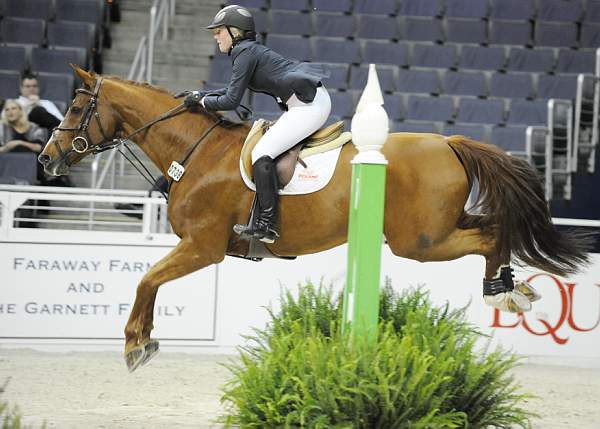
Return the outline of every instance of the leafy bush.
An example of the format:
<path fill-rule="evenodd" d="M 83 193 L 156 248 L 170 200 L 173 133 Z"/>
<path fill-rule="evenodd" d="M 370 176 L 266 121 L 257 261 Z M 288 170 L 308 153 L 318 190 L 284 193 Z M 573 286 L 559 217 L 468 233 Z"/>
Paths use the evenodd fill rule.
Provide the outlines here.
<path fill-rule="evenodd" d="M 28 429 L 30 426 L 23 426 L 21 420 L 21 416 L 16 406 L 11 408 L 7 402 L 0 400 L 0 429 Z M 10 380 L 10 376 L 8 378 L 0 388 L 0 395 L 5 392 L 7 386 Z M 46 427 L 45 423 L 42 428 Z"/>
<path fill-rule="evenodd" d="M 443 428 L 528 427 L 531 414 L 518 405 L 530 395 L 517 393 L 518 387 L 507 372 L 517 364 L 515 357 L 499 350 L 487 354 L 476 351 L 475 345 L 481 334 L 465 320 L 465 309 L 450 310 L 448 305 L 435 308 L 422 288 L 398 294 L 387 282 L 381 292 L 379 333 L 375 344 L 370 345 L 361 339 L 352 339 L 341 331 L 342 300 L 340 295 L 334 296 L 331 288 L 309 284 L 300 288 L 298 299 L 289 292 L 282 293 L 281 310 L 276 314 L 269 309 L 271 320 L 266 329 L 255 331 L 247 346 L 240 349 L 239 362 L 226 365 L 234 376 L 225 388 L 222 400 L 227 404 L 227 415 L 220 420 L 228 427 L 237 426 L 244 428 Z"/>

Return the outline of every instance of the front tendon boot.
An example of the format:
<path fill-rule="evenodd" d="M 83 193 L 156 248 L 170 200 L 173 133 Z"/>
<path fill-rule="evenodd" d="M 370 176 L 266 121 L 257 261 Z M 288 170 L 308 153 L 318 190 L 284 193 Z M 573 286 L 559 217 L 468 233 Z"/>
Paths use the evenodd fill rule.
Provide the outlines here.
<path fill-rule="evenodd" d="M 259 211 L 256 223 L 256 228 L 254 232 L 254 237 L 265 243 L 273 243 L 279 236 L 276 230 L 278 211 L 278 202 L 279 198 L 278 189 L 278 181 L 275 163 L 271 157 L 267 156 L 263 156 L 257 160 L 253 166 L 253 173 L 256 186 Z"/>

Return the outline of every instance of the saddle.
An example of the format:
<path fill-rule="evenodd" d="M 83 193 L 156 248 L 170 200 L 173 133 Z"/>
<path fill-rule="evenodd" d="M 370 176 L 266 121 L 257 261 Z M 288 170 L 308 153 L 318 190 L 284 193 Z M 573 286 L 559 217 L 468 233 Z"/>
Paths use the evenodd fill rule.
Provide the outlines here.
<path fill-rule="evenodd" d="M 339 121 L 328 126 L 320 129 L 293 147 L 276 158 L 276 164 L 280 190 L 283 188 L 292 180 L 296 165 L 299 161 L 303 166 L 306 166 L 301 159 L 314 154 L 328 151 L 341 146 L 351 140 L 346 135 L 350 133 L 343 133 L 343 121 Z M 241 162 L 245 172 L 248 177 L 252 178 L 252 164 L 251 155 L 252 151 L 260 139 L 265 133 L 275 122 L 259 119 L 253 125 L 244 143 L 241 153 Z"/>

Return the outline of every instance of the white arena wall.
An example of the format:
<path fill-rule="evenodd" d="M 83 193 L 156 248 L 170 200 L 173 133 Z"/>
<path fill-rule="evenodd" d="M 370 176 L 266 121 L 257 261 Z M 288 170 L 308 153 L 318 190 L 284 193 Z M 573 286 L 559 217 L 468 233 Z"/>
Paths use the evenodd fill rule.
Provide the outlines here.
<path fill-rule="evenodd" d="M 46 350 L 115 350 L 123 347 L 123 331 L 139 280 L 149 267 L 167 253 L 178 240 L 173 234 L 86 231 L 22 228 L 12 228 L 9 196 L 0 191 L 0 203 L 3 209 L 0 233 L 0 347 L 29 347 Z M 564 278 L 529 269 L 516 270 L 517 278 L 528 278 L 544 298 L 533 304 L 533 311 L 522 315 L 500 313 L 484 304 L 481 293 L 484 264 L 483 257 L 471 256 L 450 262 L 422 263 L 394 257 L 385 245 L 382 263 L 382 279 L 389 276 L 395 289 L 424 285 L 435 303 L 461 307 L 470 303 L 467 311 L 468 319 L 482 331 L 493 336 L 493 343 L 511 349 L 533 362 L 596 367 L 600 367 L 600 254 L 592 254 L 592 264 L 582 273 Z M 322 253 L 300 257 L 293 261 L 277 260 L 254 262 L 228 257 L 223 262 L 162 286 L 157 298 L 154 337 L 160 339 L 162 350 L 213 353 L 231 353 L 244 342 L 242 335 L 252 333 L 252 327 L 263 327 L 268 318 L 265 306 L 277 307 L 281 287 L 295 289 L 298 284 L 310 280 L 340 289 L 345 281 L 346 263 L 346 245 Z M 140 198 L 146 205 L 157 201 Z"/>

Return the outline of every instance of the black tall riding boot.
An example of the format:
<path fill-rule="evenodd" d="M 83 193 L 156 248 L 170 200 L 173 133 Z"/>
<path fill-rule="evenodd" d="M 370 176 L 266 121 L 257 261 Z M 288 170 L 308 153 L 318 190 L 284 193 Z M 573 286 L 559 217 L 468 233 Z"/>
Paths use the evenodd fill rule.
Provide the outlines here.
<path fill-rule="evenodd" d="M 271 157 L 267 156 L 263 156 L 256 161 L 253 165 L 253 174 L 256 187 L 258 206 L 258 215 L 253 225 L 243 227 L 240 229 L 236 228 L 236 232 L 239 232 L 241 236 L 247 238 L 252 237 L 260 240 L 266 243 L 273 243 L 278 236 L 276 229 L 278 210 L 278 181 L 275 163 Z"/>

